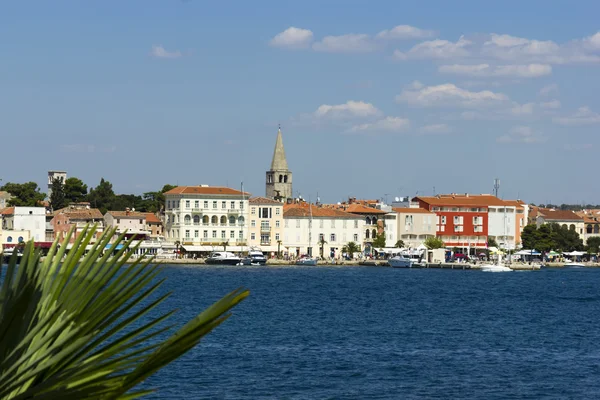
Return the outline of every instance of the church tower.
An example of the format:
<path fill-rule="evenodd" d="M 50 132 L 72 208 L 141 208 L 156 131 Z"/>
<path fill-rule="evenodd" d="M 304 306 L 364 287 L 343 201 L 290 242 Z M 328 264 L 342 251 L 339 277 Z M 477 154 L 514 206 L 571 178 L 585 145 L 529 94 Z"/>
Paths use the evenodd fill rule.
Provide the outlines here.
<path fill-rule="evenodd" d="M 287 199 L 292 198 L 293 194 L 292 187 L 292 174 L 288 167 L 282 137 L 281 129 L 279 128 L 277 135 L 273 157 L 270 170 L 266 172 L 266 197 L 284 201 Z"/>

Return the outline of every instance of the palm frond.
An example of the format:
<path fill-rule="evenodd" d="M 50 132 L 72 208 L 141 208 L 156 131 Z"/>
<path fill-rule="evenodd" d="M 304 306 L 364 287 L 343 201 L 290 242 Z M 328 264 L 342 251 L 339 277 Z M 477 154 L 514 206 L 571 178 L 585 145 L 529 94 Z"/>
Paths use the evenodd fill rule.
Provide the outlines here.
<path fill-rule="evenodd" d="M 133 391 L 139 383 L 198 344 L 201 338 L 228 318 L 230 310 L 250 294 L 246 289 L 236 289 L 202 312 L 162 342 L 156 343 L 156 338 L 172 327 L 164 324 L 173 312 L 148 319 L 149 313 L 168 298 L 168 293 L 153 299 L 163 280 L 155 280 L 161 270 L 152 259 L 142 262 L 138 259 L 129 263 L 133 242 L 120 235 L 108 252 L 104 251 L 116 233 L 114 229 L 107 230 L 92 244 L 89 252 L 84 256 L 86 247 L 94 240 L 96 229 L 88 226 L 74 239 L 72 249 L 67 251 L 73 231 L 69 233 L 60 246 L 56 239 L 44 260 L 30 241 L 25 247 L 20 262 L 14 254 L 5 272 L 0 290 L 0 400 L 43 399 L 133 399 L 149 394 L 149 390 Z M 122 248 L 113 256 L 113 250 L 122 243 Z"/>

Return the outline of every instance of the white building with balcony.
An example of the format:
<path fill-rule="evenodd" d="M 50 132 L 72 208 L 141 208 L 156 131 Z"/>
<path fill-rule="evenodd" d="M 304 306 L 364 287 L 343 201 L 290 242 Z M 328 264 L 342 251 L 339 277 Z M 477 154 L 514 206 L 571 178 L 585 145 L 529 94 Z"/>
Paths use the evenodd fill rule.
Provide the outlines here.
<path fill-rule="evenodd" d="M 516 226 L 517 212 L 516 207 L 507 202 L 502 206 L 488 206 L 488 237 L 493 237 L 497 243 L 500 249 L 512 250 L 516 249 L 517 242 Z"/>
<path fill-rule="evenodd" d="M 165 205 L 164 228 L 165 240 L 172 243 L 178 242 L 189 252 L 220 250 L 225 246 L 231 251 L 242 251 L 247 244 L 248 230 L 247 218 L 249 193 L 225 187 L 203 185 L 199 186 L 179 186 L 165 193 Z"/>
<path fill-rule="evenodd" d="M 285 251 L 289 256 L 298 257 L 304 254 L 323 257 L 340 257 L 344 246 L 353 241 L 360 245 L 364 230 L 365 220 L 362 215 L 353 214 L 331 208 L 321 207 L 303 202 L 284 205 L 284 242 Z"/>
<path fill-rule="evenodd" d="M 267 255 L 274 256 L 279 252 L 283 253 L 284 218 L 283 220 L 283 203 L 278 201 L 263 197 L 254 197 L 249 199 L 249 212 L 248 245 L 251 247 L 258 247 Z"/>
<path fill-rule="evenodd" d="M 137 212 L 127 209 L 124 211 L 107 211 L 104 216 L 105 225 L 106 229 L 117 228 L 116 234 L 119 235 L 126 231 L 126 237 L 136 236 L 139 237 L 145 237 L 150 235 L 150 230 L 147 225 L 146 220 L 146 213 Z"/>

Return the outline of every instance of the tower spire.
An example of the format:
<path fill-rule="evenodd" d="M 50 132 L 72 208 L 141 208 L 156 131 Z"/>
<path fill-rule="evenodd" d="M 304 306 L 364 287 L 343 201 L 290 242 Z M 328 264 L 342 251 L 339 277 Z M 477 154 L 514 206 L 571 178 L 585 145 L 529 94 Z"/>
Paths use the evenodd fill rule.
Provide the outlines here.
<path fill-rule="evenodd" d="M 288 171 L 288 166 L 284 148 L 281 130 L 280 125 L 279 126 L 273 156 L 270 170 L 277 171 Z"/>
<path fill-rule="evenodd" d="M 266 172 L 266 195 L 267 197 L 285 201 L 288 199 L 292 198 L 293 193 L 292 186 L 292 172 L 289 170 L 285 153 L 280 125 L 279 124 L 277 135 L 271 166 L 269 171 Z"/>

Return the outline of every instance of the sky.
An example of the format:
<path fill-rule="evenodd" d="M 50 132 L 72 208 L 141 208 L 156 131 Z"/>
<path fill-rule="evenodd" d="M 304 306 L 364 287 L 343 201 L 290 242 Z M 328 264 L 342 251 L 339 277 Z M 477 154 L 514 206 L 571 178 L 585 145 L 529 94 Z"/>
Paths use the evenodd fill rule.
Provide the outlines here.
<path fill-rule="evenodd" d="M 600 203 L 596 158 L 600 145 L 600 1 L 534 1 L 421 1 L 417 2 L 337 0 L 303 1 L 212 2 L 196 0 L 66 1 L 0 1 L 0 133 L 2 140 L 0 183 L 36 181 L 45 189 L 47 170 L 65 170 L 93 187 L 103 178 L 111 182 L 116 193 L 140 193 L 158 190 L 165 184 L 241 186 L 254 195 L 264 195 L 265 170 L 269 169 L 279 123 L 296 194 L 326 202 L 342 201 L 350 197 L 378 199 L 439 193 L 492 193 L 494 178 L 501 179 L 500 196 L 535 203 Z"/>

